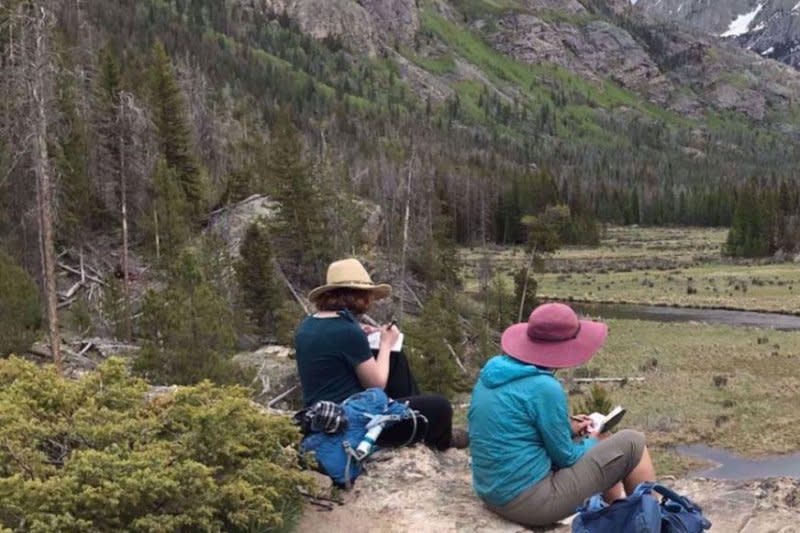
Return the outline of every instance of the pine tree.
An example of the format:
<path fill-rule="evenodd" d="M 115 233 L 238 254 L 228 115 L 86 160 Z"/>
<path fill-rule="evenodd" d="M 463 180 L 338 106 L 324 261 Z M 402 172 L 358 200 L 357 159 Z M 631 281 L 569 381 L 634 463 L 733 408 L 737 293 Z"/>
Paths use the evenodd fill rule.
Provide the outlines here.
<path fill-rule="evenodd" d="M 171 62 L 163 45 L 159 42 L 153 48 L 153 63 L 150 74 L 150 95 L 154 121 L 158 134 L 162 155 L 166 164 L 173 172 L 188 203 L 193 219 L 200 215 L 205 207 L 206 195 L 204 180 L 192 150 L 190 133 L 187 116 L 185 99 L 177 83 Z"/>
<path fill-rule="evenodd" d="M 326 245 L 325 226 L 323 216 L 323 202 L 315 186 L 310 166 L 303 157 L 303 144 L 299 133 L 291 122 L 288 113 L 283 113 L 274 127 L 272 144 L 268 166 L 272 197 L 280 204 L 276 227 L 283 263 L 302 279 L 315 280 L 319 279 L 324 271 L 325 266 L 330 260 L 330 248 Z"/>
<path fill-rule="evenodd" d="M 187 249 L 170 266 L 170 272 L 165 289 L 147 293 L 143 307 L 142 332 L 145 342 L 134 367 L 153 382 L 161 384 L 192 384 L 207 379 L 220 383 L 234 383 L 241 380 L 243 373 L 230 358 L 235 348 L 235 338 L 231 308 L 210 283 L 196 252 Z"/>
<path fill-rule="evenodd" d="M 152 238 L 157 256 L 177 254 L 189 235 L 189 215 L 190 209 L 184 194 L 180 187 L 177 172 L 162 160 L 157 163 L 152 177 L 153 191 L 152 219 L 148 221 L 151 230 Z"/>
<path fill-rule="evenodd" d="M 89 175 L 87 156 L 88 149 L 86 124 L 79 115 L 76 107 L 75 96 L 76 89 L 74 80 L 70 73 L 59 77 L 58 105 L 61 119 L 59 129 L 61 133 L 58 144 L 55 148 L 55 165 L 61 179 L 60 186 L 60 209 L 58 215 L 58 227 L 63 235 L 73 243 L 80 242 L 84 235 L 84 231 L 92 228 L 97 223 L 101 213 L 93 185 Z"/>
<path fill-rule="evenodd" d="M 411 365 L 423 391 L 438 393 L 449 397 L 465 388 L 455 357 L 462 357 L 461 330 L 458 315 L 455 309 L 453 294 L 440 288 L 425 304 L 417 321 L 408 327 Z"/>
<path fill-rule="evenodd" d="M 738 193 L 737 200 L 731 227 L 728 234 L 725 251 L 728 255 L 743 257 L 760 257 L 768 254 L 771 237 L 763 206 L 758 194 L 755 182 L 751 182 Z"/>
<path fill-rule="evenodd" d="M 94 128 L 96 135 L 94 146 L 95 154 L 95 182 L 101 192 L 101 196 L 107 207 L 113 207 L 116 211 L 120 167 L 119 118 L 121 82 L 119 66 L 115 56 L 111 50 L 105 48 L 99 55 L 97 82 L 94 93 Z"/>
<path fill-rule="evenodd" d="M 276 311 L 282 306 L 282 295 L 276 282 L 270 241 L 264 221 L 258 221 L 253 223 L 248 227 L 240 248 L 241 258 L 235 268 L 245 310 L 251 323 L 261 329 L 268 327 L 274 332 L 274 322 Z"/>
<path fill-rule="evenodd" d="M 0 308 L 0 358 L 10 353 L 19 353 L 30 348 L 42 324 L 40 302 L 38 289 L 33 279 L 6 254 L 0 250 Z"/>

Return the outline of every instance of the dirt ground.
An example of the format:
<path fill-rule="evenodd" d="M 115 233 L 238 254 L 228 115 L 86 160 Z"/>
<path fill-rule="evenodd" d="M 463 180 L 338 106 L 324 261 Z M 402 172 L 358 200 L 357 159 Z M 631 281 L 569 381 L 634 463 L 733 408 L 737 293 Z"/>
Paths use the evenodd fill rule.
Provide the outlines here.
<path fill-rule="evenodd" d="M 344 495 L 342 505 L 333 504 L 331 511 L 314 505 L 309 505 L 296 531 L 300 533 L 335 532 L 362 533 L 405 532 L 463 532 L 467 533 L 488 532 L 518 533 L 530 530 L 506 521 L 490 513 L 473 493 L 471 485 L 468 454 L 454 449 L 444 453 L 434 453 L 422 447 L 386 452 L 382 460 L 371 463 L 368 474 L 358 479 L 354 489 Z M 800 512 L 800 480 L 778 479 L 742 482 L 728 482 L 689 478 L 683 479 L 664 479 L 664 483 L 695 500 L 713 523 L 712 531 L 724 533 L 800 533 L 796 518 Z M 565 524 L 548 530 L 554 533 L 566 533 L 571 529 Z"/>

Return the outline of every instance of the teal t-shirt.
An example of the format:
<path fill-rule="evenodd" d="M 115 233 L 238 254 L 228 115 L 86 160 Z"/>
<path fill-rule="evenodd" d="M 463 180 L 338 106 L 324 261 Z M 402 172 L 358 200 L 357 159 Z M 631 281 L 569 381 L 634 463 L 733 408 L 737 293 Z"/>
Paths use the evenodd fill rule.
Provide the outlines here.
<path fill-rule="evenodd" d="M 359 381 L 354 368 L 372 356 L 367 337 L 351 314 L 347 312 L 340 312 L 338 317 L 326 318 L 306 317 L 298 328 L 295 338 L 296 361 L 302 387 L 304 405 L 309 406 L 320 400 L 341 402 L 350 396 L 364 390 Z"/>

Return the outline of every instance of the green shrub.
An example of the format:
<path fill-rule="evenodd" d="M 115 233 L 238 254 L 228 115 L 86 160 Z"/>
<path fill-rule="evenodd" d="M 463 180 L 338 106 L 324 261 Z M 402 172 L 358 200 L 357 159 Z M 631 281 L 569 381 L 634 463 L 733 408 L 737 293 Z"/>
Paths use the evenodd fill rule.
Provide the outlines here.
<path fill-rule="evenodd" d="M 14 357 L 0 362 L 0 529 L 35 532 L 120 531 L 155 532 L 270 531 L 287 529 L 302 509 L 300 488 L 311 488 L 309 477 L 298 469 L 297 432 L 288 419 L 265 413 L 249 401 L 246 391 L 238 387 L 222 388 L 206 383 L 147 399 L 148 383 L 130 376 L 122 360 L 111 359 L 94 372 L 74 381 L 58 376 L 50 366 L 40 367 Z"/>
<path fill-rule="evenodd" d="M 603 414 L 608 413 L 613 408 L 613 404 L 607 390 L 602 386 L 598 384 L 594 384 L 590 390 L 589 396 L 574 406 L 573 411 L 576 414 L 590 414 L 596 412 Z"/>
<path fill-rule="evenodd" d="M 146 295 L 143 306 L 141 322 L 142 335 L 146 341 L 135 363 L 135 369 L 151 381 L 162 384 L 192 384 L 208 379 L 220 384 L 242 383 L 247 379 L 246 374 L 231 358 L 235 350 L 234 318 L 230 306 L 209 281 L 196 252 L 190 249 L 182 252 L 171 269 L 166 287 L 158 291 L 152 290 Z"/>
<path fill-rule="evenodd" d="M 8 256 L 0 250 L 0 356 L 27 350 L 33 342 L 41 325 L 41 312 L 38 289 L 31 277 Z"/>
<path fill-rule="evenodd" d="M 275 277 L 271 245 L 265 221 L 260 220 L 251 224 L 247 229 L 240 248 L 241 259 L 235 264 L 235 269 L 243 303 L 249 321 L 260 331 L 273 324 L 276 312 L 282 306 L 282 295 Z"/>
<path fill-rule="evenodd" d="M 453 301 L 454 295 L 441 288 L 425 303 L 418 320 L 408 325 L 407 329 L 409 358 L 412 369 L 423 391 L 438 393 L 451 398 L 455 393 L 469 390 L 469 384 L 465 383 L 464 378 L 457 365 L 456 357 L 463 360 L 462 331 Z"/>

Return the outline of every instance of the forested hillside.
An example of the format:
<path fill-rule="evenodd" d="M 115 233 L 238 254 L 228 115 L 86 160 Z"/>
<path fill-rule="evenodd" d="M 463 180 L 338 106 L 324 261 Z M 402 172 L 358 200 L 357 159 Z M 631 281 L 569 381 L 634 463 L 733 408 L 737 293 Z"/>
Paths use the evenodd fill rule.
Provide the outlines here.
<path fill-rule="evenodd" d="M 523 219 L 560 203 L 569 207 L 562 240 L 596 242 L 598 221 L 622 223 L 730 225 L 739 204 L 740 217 L 728 248 L 733 254 L 754 255 L 795 247 L 797 224 L 800 117 L 797 101 L 800 74 L 790 68 L 672 27 L 643 20 L 624 1 L 445 0 L 225 0 L 5 0 L 0 8 L 0 92 L 0 242 L 8 257 L 48 288 L 47 308 L 52 319 L 80 286 L 56 287 L 54 271 L 63 257 L 76 269 L 84 252 L 114 257 L 116 279 L 106 292 L 124 294 L 125 312 L 106 305 L 120 335 L 148 334 L 146 325 L 168 320 L 168 297 L 147 299 L 141 323 L 130 323 L 130 273 L 148 272 L 180 289 L 169 297 L 196 301 L 193 278 L 200 271 L 213 286 L 215 267 L 207 260 L 216 244 L 197 240 L 212 211 L 260 193 L 279 201 L 277 226 L 251 238 L 272 248 L 259 262 L 277 261 L 301 289 L 316 282 L 329 258 L 362 251 L 364 212 L 379 210 L 384 223 L 365 239 L 423 283 L 454 281 L 452 245 L 480 242 L 521 243 L 529 237 Z M 223 325 L 206 350 L 228 351 L 233 335 Z M 263 325 L 265 310 L 249 310 L 253 323 Z M 154 326 L 149 339 L 163 348 L 161 332 Z M 219 303 L 209 292 L 207 310 L 214 315 Z M 238 272 L 266 275 L 243 265 Z M 768 246 L 748 244 L 768 236 Z"/>

